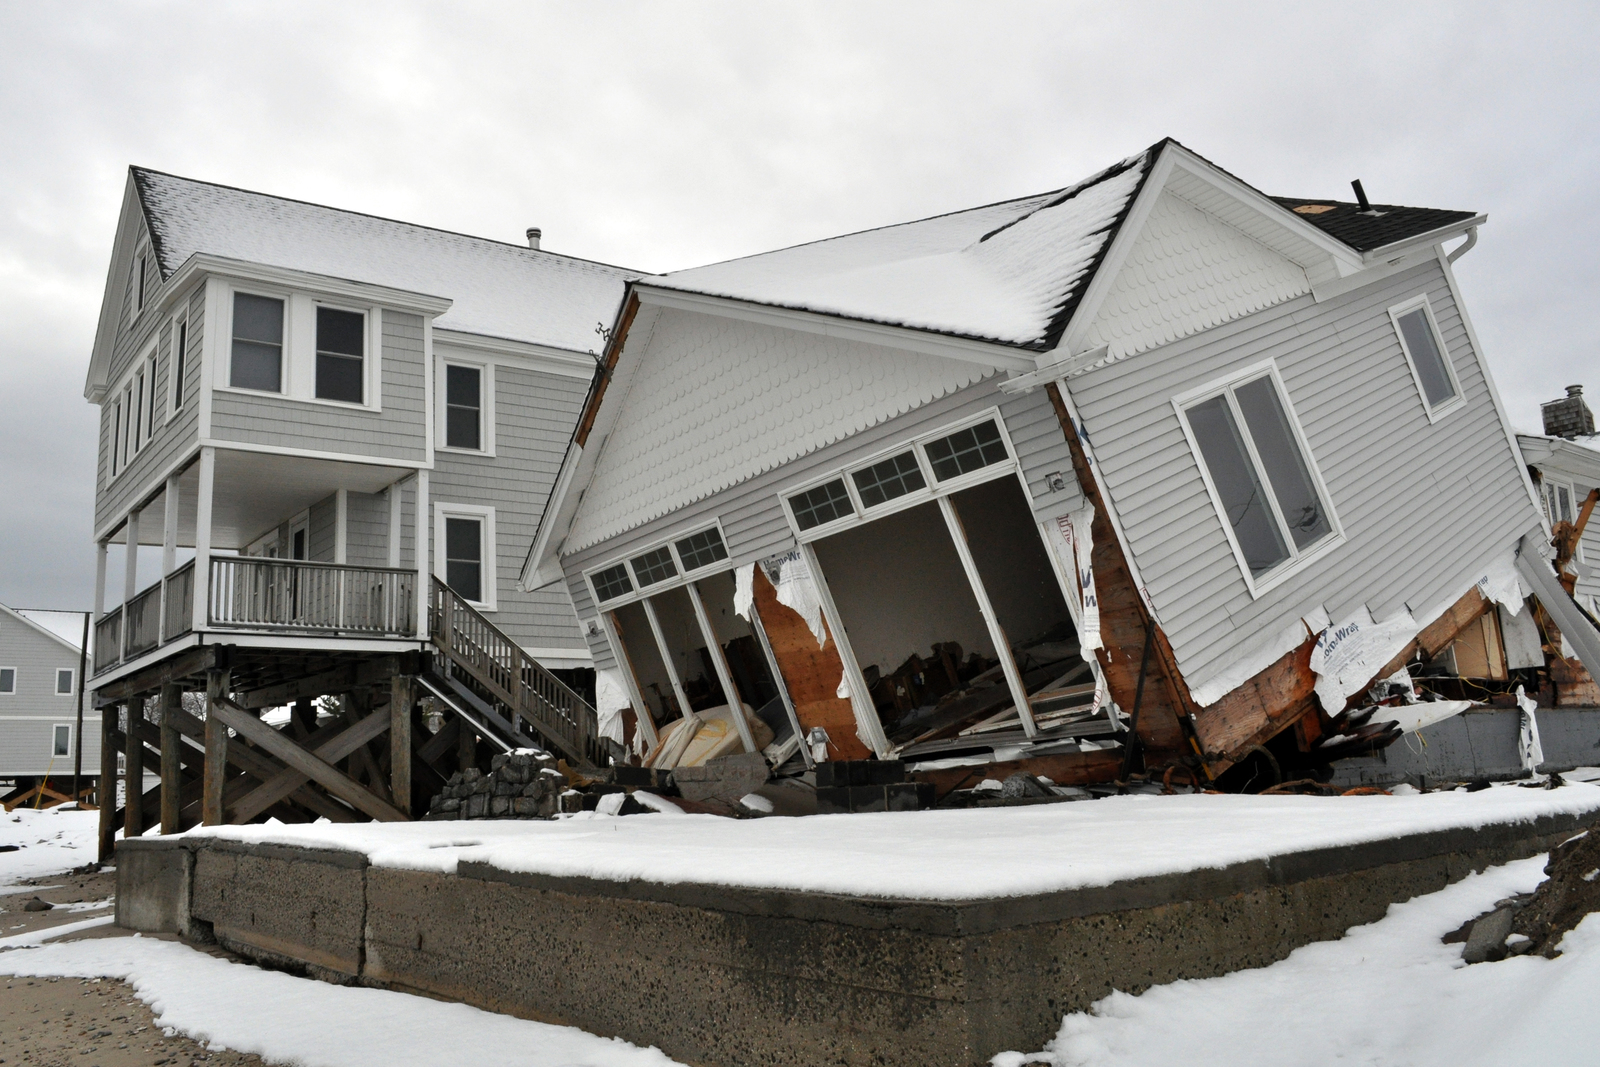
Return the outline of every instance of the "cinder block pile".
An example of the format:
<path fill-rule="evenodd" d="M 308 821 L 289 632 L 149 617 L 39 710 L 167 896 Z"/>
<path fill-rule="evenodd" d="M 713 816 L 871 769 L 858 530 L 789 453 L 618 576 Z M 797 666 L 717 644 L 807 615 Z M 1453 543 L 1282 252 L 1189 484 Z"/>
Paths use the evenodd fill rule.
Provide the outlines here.
<path fill-rule="evenodd" d="M 432 820 L 495 818 L 552 818 L 563 809 L 563 793 L 567 791 L 567 778 L 557 769 L 555 758 L 540 750 L 527 750 L 493 756 L 490 773 L 486 775 L 477 768 L 470 768 L 452 776 L 443 790 L 433 800 L 425 819 Z"/>

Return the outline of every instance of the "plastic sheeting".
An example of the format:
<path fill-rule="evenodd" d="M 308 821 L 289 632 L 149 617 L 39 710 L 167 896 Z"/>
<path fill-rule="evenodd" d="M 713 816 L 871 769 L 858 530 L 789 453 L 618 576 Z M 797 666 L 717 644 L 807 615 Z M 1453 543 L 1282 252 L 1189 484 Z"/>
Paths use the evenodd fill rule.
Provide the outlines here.
<path fill-rule="evenodd" d="M 1322 633 L 1312 650 L 1310 668 L 1317 676 L 1315 691 L 1324 710 L 1332 716 L 1343 712 L 1349 697 L 1367 686 L 1370 680 L 1402 649 L 1408 644 L 1421 628 L 1409 612 L 1400 614 L 1382 623 L 1375 622 L 1364 606 L 1354 616 Z"/>
<path fill-rule="evenodd" d="M 619 671 L 612 669 L 597 669 L 596 674 L 596 705 L 598 734 L 620 744 L 624 743 L 625 730 L 622 713 L 631 703 Z"/>
<path fill-rule="evenodd" d="M 824 623 L 820 596 L 807 561 L 797 553 L 784 559 L 776 592 L 776 599 L 802 616 L 822 648 L 826 645 L 827 632 Z"/>

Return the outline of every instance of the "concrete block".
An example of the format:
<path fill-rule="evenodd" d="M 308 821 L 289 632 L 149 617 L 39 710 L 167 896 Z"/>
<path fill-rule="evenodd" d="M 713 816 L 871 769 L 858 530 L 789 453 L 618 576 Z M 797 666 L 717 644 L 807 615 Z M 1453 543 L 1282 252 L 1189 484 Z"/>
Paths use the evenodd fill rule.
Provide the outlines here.
<path fill-rule="evenodd" d="M 174 933 L 191 936 L 191 901 L 194 855 L 180 838 L 136 838 L 117 842 L 115 857 L 117 887 L 115 909 L 116 925 L 144 933 Z"/>

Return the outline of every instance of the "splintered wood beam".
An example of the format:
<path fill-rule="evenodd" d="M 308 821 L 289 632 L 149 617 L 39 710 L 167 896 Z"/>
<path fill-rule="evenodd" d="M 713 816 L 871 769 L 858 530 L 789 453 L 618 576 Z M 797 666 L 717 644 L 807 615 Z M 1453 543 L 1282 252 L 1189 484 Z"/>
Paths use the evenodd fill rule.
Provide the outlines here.
<path fill-rule="evenodd" d="M 378 821 L 408 821 L 405 814 L 379 798 L 328 763 L 302 748 L 245 710 L 225 699 L 217 699 L 214 714 L 221 724 L 233 730 L 246 740 L 311 779 L 330 793 Z"/>
<path fill-rule="evenodd" d="M 235 822 L 244 823 L 292 794 L 309 779 L 308 775 L 294 768 L 284 768 L 240 799 L 233 806 L 232 817 Z M 309 750 L 311 754 L 331 765 L 347 756 L 391 728 L 388 715 L 378 713 L 369 715 L 355 724 L 345 728 Z"/>

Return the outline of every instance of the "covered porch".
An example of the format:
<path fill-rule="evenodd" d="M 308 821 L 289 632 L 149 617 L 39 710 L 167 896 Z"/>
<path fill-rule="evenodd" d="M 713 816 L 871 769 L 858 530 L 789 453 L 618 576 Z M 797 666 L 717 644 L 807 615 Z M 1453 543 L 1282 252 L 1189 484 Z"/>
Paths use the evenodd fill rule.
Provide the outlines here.
<path fill-rule="evenodd" d="M 96 616 L 93 673 L 103 680 L 136 668 L 208 633 L 261 636 L 296 645 L 311 640 L 337 643 L 426 639 L 429 547 L 427 471 L 413 468 L 203 446 L 97 541 Z M 107 610 L 106 567 L 113 546 L 119 547 L 123 562 L 122 603 Z M 158 573 L 141 573 L 139 546 L 161 548 Z"/>

